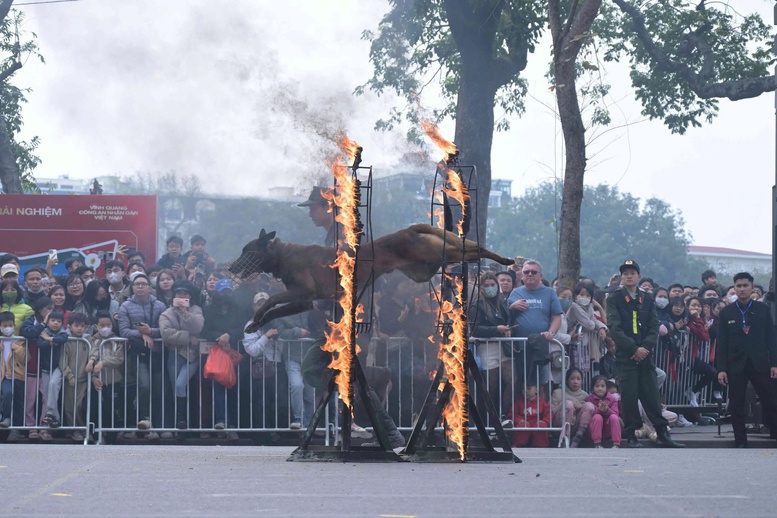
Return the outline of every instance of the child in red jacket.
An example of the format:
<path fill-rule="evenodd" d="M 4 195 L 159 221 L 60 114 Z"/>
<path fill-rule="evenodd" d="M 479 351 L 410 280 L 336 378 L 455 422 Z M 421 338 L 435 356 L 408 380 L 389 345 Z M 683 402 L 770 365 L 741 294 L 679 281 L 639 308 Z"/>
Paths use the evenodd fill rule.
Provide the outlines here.
<path fill-rule="evenodd" d="M 589 427 L 589 432 L 596 448 L 601 448 L 601 442 L 603 437 L 610 437 L 614 448 L 619 448 L 621 441 L 621 428 L 619 414 L 619 404 L 618 400 L 614 395 L 609 393 L 607 387 L 607 379 L 603 376 L 595 376 L 592 381 L 592 392 L 587 401 L 593 404 L 595 408 L 595 412 L 591 419 Z"/>
<path fill-rule="evenodd" d="M 548 403 L 543 399 L 538 396 L 537 386 L 529 385 L 526 389 L 525 399 L 520 397 L 513 408 L 512 417 L 516 428 L 548 428 L 548 424 L 550 411 Z M 529 445 L 530 440 L 532 447 L 548 447 L 549 443 L 548 432 L 532 431 L 518 431 L 514 433 L 513 447 L 521 447 Z"/>

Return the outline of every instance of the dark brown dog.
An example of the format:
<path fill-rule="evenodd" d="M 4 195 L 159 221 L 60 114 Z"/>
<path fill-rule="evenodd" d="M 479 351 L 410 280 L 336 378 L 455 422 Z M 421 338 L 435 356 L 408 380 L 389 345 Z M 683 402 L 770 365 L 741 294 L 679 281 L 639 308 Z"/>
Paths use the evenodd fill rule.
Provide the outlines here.
<path fill-rule="evenodd" d="M 260 272 L 266 272 L 283 281 L 287 291 L 271 296 L 255 314 L 253 322 L 247 329 L 251 333 L 273 319 L 312 309 L 312 301 L 320 299 L 331 299 L 337 295 L 337 271 L 333 266 L 336 256 L 336 248 L 312 245 L 285 244 L 275 237 L 275 232 L 266 233 L 262 228 L 259 238 L 250 242 L 243 248 L 241 256 L 228 269 L 236 277 L 245 278 Z M 425 224 L 417 224 L 366 244 L 360 248 L 358 259 L 361 263 L 357 269 L 357 286 L 362 287 L 369 281 L 373 270 L 376 279 L 382 275 L 398 269 L 415 282 L 428 282 L 441 267 L 443 260 L 455 262 L 464 260 L 473 262 L 485 257 L 504 265 L 513 264 L 513 260 L 494 253 L 470 240 L 463 242 L 456 234 Z"/>

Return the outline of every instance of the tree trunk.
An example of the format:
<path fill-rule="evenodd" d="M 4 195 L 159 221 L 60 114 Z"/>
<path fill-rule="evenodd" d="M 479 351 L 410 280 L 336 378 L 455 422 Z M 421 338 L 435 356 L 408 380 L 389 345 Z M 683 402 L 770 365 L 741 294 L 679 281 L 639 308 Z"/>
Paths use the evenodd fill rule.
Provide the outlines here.
<path fill-rule="evenodd" d="M 581 6 L 576 0 L 569 6 L 570 10 L 563 25 L 559 0 L 548 0 L 549 22 L 553 39 L 555 80 L 555 90 L 564 139 L 566 164 L 564 175 L 559 242 L 559 284 L 572 287 L 577 283 L 581 268 L 580 245 L 580 215 L 584 189 L 584 177 L 587 161 L 586 154 L 585 131 L 576 90 L 576 61 L 580 50 L 601 7 L 601 0 L 586 0 Z"/>
<path fill-rule="evenodd" d="M 11 147 L 10 135 L 8 133 L 5 121 L 0 116 L 0 180 L 3 190 L 6 194 L 18 194 L 23 192 L 22 187 L 19 168 L 14 154 Z"/>

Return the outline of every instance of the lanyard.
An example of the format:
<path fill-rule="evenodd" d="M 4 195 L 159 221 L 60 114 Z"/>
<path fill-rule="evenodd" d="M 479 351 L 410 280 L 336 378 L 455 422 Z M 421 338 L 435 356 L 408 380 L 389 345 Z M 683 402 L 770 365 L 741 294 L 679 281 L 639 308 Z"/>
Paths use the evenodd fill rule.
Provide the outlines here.
<path fill-rule="evenodd" d="M 737 300 L 735 303 L 742 316 L 742 321 L 743 331 L 748 335 L 750 326 L 746 322 L 746 315 L 748 311 L 752 305 L 752 299 L 744 309 L 744 311 Z"/>

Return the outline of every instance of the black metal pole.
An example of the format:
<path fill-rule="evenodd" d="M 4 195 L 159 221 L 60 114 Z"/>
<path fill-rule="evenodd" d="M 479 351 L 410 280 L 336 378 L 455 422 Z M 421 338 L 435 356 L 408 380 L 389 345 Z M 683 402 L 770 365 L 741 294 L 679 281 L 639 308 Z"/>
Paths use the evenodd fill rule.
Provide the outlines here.
<path fill-rule="evenodd" d="M 775 184 L 772 190 L 772 220 L 773 224 L 772 239 L 772 286 L 771 286 L 773 302 L 771 306 L 773 321 L 777 326 L 777 282 L 774 281 L 774 276 L 777 272 L 777 91 L 775 94 Z M 777 3 L 775 3 L 773 24 L 777 27 Z M 777 54 L 777 35 L 775 35 L 774 50 Z M 775 74 L 777 77 L 777 66 L 775 66 Z"/>

